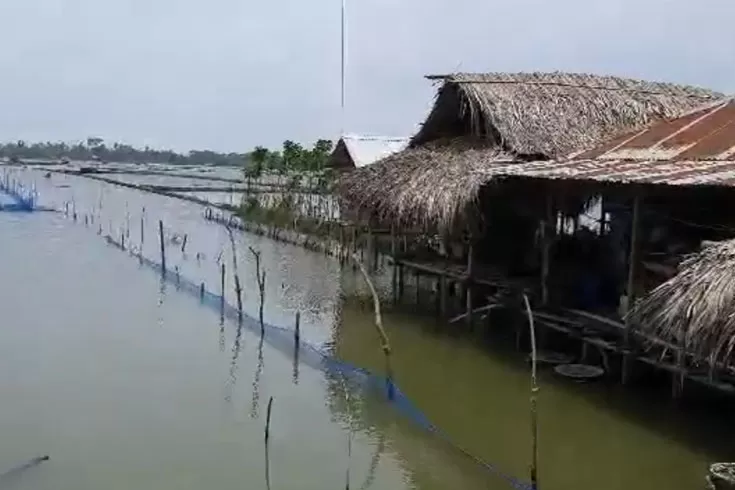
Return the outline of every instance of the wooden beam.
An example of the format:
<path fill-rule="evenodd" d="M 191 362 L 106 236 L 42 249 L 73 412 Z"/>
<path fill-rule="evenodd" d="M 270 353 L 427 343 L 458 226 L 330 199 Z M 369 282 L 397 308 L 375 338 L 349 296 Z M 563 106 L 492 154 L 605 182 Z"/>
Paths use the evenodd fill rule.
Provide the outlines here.
<path fill-rule="evenodd" d="M 471 288 L 473 273 L 473 252 L 472 239 L 471 235 L 469 239 L 468 250 L 467 275 L 466 296 L 466 311 L 467 315 L 465 319 L 468 327 L 472 327 L 472 313 L 473 309 L 472 298 L 472 286 Z"/>
<path fill-rule="evenodd" d="M 629 265 L 627 288 L 627 302 L 625 314 L 625 327 L 624 338 L 626 351 L 623 356 L 622 375 L 622 383 L 626 384 L 628 379 L 632 361 L 632 356 L 630 351 L 631 345 L 631 337 L 632 323 L 628 313 L 632 307 L 635 300 L 635 286 L 637 274 L 638 259 L 640 206 L 640 196 L 637 192 L 633 200 L 633 204 L 631 226 L 631 233 L 629 257 Z"/>
<path fill-rule="evenodd" d="M 625 322 L 626 328 L 626 344 L 629 340 L 631 326 L 631 322 L 627 314 L 632 306 L 635 299 L 635 285 L 638 272 L 638 259 L 640 207 L 640 197 L 636 194 L 633 201 L 629 257 L 628 266 L 628 276 L 626 293 L 627 297 L 626 318 Z"/>
<path fill-rule="evenodd" d="M 548 281 L 550 261 L 551 236 L 551 229 L 553 217 L 553 205 L 551 193 L 547 190 L 545 214 L 544 218 L 541 222 L 542 255 L 541 274 L 542 302 L 542 306 L 547 306 L 549 301 L 548 288 Z"/>

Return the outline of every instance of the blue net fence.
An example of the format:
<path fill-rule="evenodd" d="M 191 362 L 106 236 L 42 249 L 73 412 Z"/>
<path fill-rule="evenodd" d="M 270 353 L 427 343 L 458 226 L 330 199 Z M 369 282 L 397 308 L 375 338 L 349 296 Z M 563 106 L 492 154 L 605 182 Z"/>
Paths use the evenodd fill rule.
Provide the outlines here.
<path fill-rule="evenodd" d="M 0 192 L 10 197 L 13 202 L 4 204 L 0 202 L 0 210 L 5 211 L 11 211 L 30 212 L 36 210 L 37 206 L 37 199 L 38 195 L 35 189 L 30 187 L 25 186 L 22 182 L 11 177 L 6 171 L 0 180 Z"/>
<path fill-rule="evenodd" d="M 197 282 L 183 275 L 177 267 L 164 268 L 161 262 L 146 256 L 133 246 L 123 232 L 117 238 L 112 231 L 104 233 L 100 224 L 97 228 L 97 234 L 104 238 L 109 245 L 129 255 L 141 264 L 161 276 L 161 280 L 174 285 L 176 289 L 195 298 L 203 305 L 219 313 L 221 317 L 236 322 L 239 328 L 247 329 L 259 335 L 272 347 L 294 358 L 296 362 L 348 381 L 350 386 L 356 389 L 368 390 L 377 394 L 400 413 L 419 427 L 431 433 L 480 467 L 505 481 L 512 487 L 519 490 L 529 490 L 535 488 L 532 484 L 505 473 L 495 466 L 475 456 L 457 444 L 428 418 L 403 392 L 395 382 L 385 376 L 337 359 L 324 349 L 297 336 L 296 329 L 273 325 L 250 316 L 228 302 L 225 296 L 209 290 L 205 282 Z M 38 192 L 6 178 L 0 180 L 0 190 L 17 199 L 18 209 L 29 211 L 43 208 L 37 207 Z M 78 219 L 76 210 L 72 211 L 68 207 L 58 211 L 75 223 L 91 226 L 89 218 Z"/>

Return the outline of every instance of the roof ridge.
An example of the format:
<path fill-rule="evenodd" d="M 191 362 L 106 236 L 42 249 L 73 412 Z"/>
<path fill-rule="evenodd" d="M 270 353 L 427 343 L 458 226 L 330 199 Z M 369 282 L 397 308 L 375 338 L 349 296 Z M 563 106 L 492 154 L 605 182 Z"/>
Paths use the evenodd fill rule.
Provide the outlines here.
<path fill-rule="evenodd" d="M 677 94 L 688 98 L 707 99 L 720 99 L 724 95 L 713 90 L 693 85 L 647 80 L 610 75 L 604 75 L 576 72 L 558 72 L 462 72 L 439 75 L 428 75 L 424 78 L 431 80 L 442 80 L 446 83 L 500 85 L 521 85 L 554 86 L 576 88 L 582 88 L 614 92 L 626 92 L 643 94 L 670 95 L 672 89 L 685 93 Z M 626 86 L 614 86 L 611 82 L 624 82 Z"/>
<path fill-rule="evenodd" d="M 410 137 L 401 137 L 389 136 L 371 135 L 349 134 L 344 134 L 341 138 L 352 139 L 356 139 L 366 141 L 401 141 L 410 139 Z"/>

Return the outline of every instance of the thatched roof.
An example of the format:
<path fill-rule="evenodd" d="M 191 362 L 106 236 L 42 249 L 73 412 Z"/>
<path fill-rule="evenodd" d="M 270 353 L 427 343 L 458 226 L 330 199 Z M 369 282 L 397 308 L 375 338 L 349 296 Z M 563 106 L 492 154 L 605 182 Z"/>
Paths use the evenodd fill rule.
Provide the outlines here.
<path fill-rule="evenodd" d="M 680 264 L 678 274 L 655 289 L 636 304 L 630 313 L 631 319 L 643 329 L 675 343 L 684 342 L 688 350 L 704 358 L 723 360 L 730 356 L 735 346 L 735 239 L 706 245 L 699 253 L 691 255 Z"/>
<path fill-rule="evenodd" d="M 619 133 L 643 127 L 652 120 L 674 116 L 722 96 L 713 92 L 699 88 L 594 75 L 554 73 L 493 74 L 459 74 L 430 77 L 442 81 L 432 110 L 418 133 L 411 139 L 410 148 L 345 177 L 341 186 L 342 197 L 354 208 L 366 212 L 376 212 L 382 217 L 405 223 L 430 223 L 441 228 L 451 228 L 475 200 L 481 187 L 492 178 L 487 175 L 473 175 L 493 165 L 497 158 L 507 161 L 510 156 L 524 162 L 528 158 L 553 158 L 592 146 Z"/>
<path fill-rule="evenodd" d="M 479 171 L 482 167 L 503 162 L 509 163 L 514 161 L 514 155 L 504 152 L 493 145 L 480 146 L 477 142 L 456 139 L 436 142 L 405 150 L 372 165 L 346 175 L 340 182 L 340 195 L 350 203 L 359 203 L 356 210 L 375 216 L 381 221 L 427 228 L 436 225 L 449 229 L 453 225 L 455 217 L 465 212 L 467 204 L 472 200 L 484 182 Z"/>
<path fill-rule="evenodd" d="M 412 144 L 416 145 L 444 136 L 459 136 L 467 134 L 449 134 L 460 119 L 466 121 L 470 134 L 495 140 L 498 145 L 518 154 L 540 154 L 550 157 L 560 157 L 580 149 L 587 148 L 621 132 L 644 126 L 656 119 L 673 117 L 722 96 L 701 88 L 597 75 L 560 73 L 493 73 L 489 74 L 456 74 L 437 78 L 444 81 L 432 110 L 421 129 L 412 139 Z"/>

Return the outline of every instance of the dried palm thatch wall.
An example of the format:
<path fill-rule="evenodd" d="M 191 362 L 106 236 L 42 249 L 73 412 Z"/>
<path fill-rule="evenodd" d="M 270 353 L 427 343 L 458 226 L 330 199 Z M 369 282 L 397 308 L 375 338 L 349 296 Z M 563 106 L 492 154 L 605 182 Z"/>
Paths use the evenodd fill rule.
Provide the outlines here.
<path fill-rule="evenodd" d="M 688 351 L 713 361 L 721 361 L 729 358 L 735 347 L 735 239 L 705 245 L 699 253 L 690 256 L 680 264 L 678 274 L 655 289 L 636 304 L 630 313 L 631 319 L 643 329 L 680 345 L 685 345 Z"/>
<path fill-rule="evenodd" d="M 412 138 L 409 149 L 345 176 L 340 183 L 341 197 L 350 208 L 402 226 L 417 226 L 451 230 L 475 212 L 479 189 L 492 179 L 486 169 L 496 164 L 559 157 L 587 148 L 619 133 L 641 128 L 655 119 L 672 117 L 722 96 L 700 88 L 595 75 L 554 73 L 486 74 L 460 74 L 428 77 L 443 82 L 438 91 L 434 106 L 419 132 Z"/>

